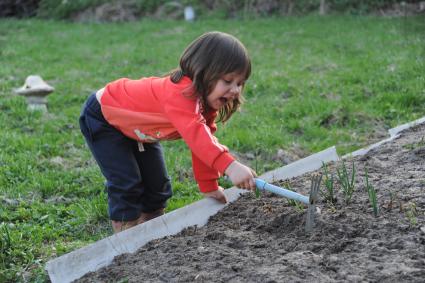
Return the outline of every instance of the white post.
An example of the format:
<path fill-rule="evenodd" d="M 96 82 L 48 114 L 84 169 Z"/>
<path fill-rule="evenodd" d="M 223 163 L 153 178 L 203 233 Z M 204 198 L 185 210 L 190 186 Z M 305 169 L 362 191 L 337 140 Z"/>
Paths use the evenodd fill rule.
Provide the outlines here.
<path fill-rule="evenodd" d="M 190 22 L 194 21 L 195 17 L 195 12 L 192 6 L 186 6 L 184 9 L 184 14 L 185 20 Z"/>

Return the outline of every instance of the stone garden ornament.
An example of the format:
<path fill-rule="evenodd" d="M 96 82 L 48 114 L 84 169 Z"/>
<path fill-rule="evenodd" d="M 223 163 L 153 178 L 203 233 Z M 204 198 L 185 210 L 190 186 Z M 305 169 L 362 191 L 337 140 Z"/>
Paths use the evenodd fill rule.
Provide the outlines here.
<path fill-rule="evenodd" d="M 46 99 L 47 95 L 54 91 L 54 87 L 49 85 L 38 75 L 31 75 L 27 77 L 23 86 L 13 91 L 17 94 L 25 97 L 28 104 L 28 109 L 32 111 L 33 110 L 39 110 L 47 112 L 47 101 Z"/>

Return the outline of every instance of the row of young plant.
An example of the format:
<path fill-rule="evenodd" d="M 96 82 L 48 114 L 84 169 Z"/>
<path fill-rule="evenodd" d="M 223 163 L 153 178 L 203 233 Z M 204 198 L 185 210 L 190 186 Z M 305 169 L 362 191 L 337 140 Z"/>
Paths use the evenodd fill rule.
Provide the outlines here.
<path fill-rule="evenodd" d="M 322 167 L 324 176 L 324 184 L 325 190 L 320 191 L 322 196 L 326 202 L 333 205 L 337 202 L 336 193 L 337 184 L 338 183 L 343 195 L 344 200 L 347 205 L 351 202 L 352 197 L 355 190 L 356 178 L 356 168 L 353 160 L 352 163 L 351 170 L 348 169 L 346 165 L 344 159 L 340 166 L 336 168 L 336 177 L 330 172 L 327 164 L 323 163 Z M 369 201 L 372 207 L 374 216 L 377 217 L 379 213 L 379 209 L 377 200 L 377 196 L 375 187 L 370 183 L 367 168 L 364 168 L 365 172 L 365 190 L 368 194 Z"/>
<path fill-rule="evenodd" d="M 324 184 L 325 189 L 319 191 L 321 195 L 327 203 L 333 206 L 337 203 L 336 192 L 338 185 L 342 192 L 346 206 L 350 203 L 355 189 L 356 168 L 353 160 L 352 163 L 351 170 L 348 169 L 343 159 L 341 166 L 336 168 L 336 179 L 334 176 L 329 170 L 328 165 L 324 162 L 322 167 Z M 369 201 L 373 209 L 374 216 L 377 217 L 379 213 L 376 190 L 374 186 L 370 183 L 367 170 L 365 167 L 365 185 L 367 193 L 368 193 Z M 288 203 L 299 211 L 304 211 L 304 205 L 297 201 L 288 199 Z M 287 180 L 282 186 L 289 190 L 295 191 Z M 260 190 L 256 189 L 256 197 L 260 197 Z"/>
<path fill-rule="evenodd" d="M 350 204 L 354 190 L 355 192 L 356 168 L 353 160 L 352 163 L 351 170 L 348 169 L 343 159 L 341 166 L 336 168 L 336 179 L 334 174 L 330 173 L 328 166 L 324 162 L 322 167 L 324 176 L 324 185 L 325 189 L 320 191 L 322 196 L 326 202 L 333 206 L 337 203 L 336 192 L 336 187 L 340 186 L 344 199 L 346 205 Z M 373 213 L 376 218 L 379 214 L 380 210 L 377 198 L 377 192 L 375 188 L 370 182 L 367 168 L 364 168 L 365 176 L 365 191 L 368 195 L 369 202 L 373 210 Z M 404 212 L 410 224 L 414 226 L 417 224 L 417 218 L 418 212 L 415 203 L 410 203 L 406 209 L 402 202 L 398 200 L 398 207 L 400 212 Z M 397 193 L 390 193 L 390 199 L 386 207 L 390 210 L 396 205 Z"/>
<path fill-rule="evenodd" d="M 344 199 L 345 204 L 348 205 L 351 201 L 355 188 L 356 168 L 353 160 L 352 163 L 351 170 L 348 169 L 343 159 L 341 166 L 336 168 L 336 176 L 330 172 L 327 164 L 323 163 L 322 169 L 323 171 L 324 190 L 319 190 L 320 194 L 327 203 L 334 207 L 337 202 L 336 192 L 338 187 L 341 189 Z M 379 213 L 376 190 L 374 186 L 370 183 L 367 170 L 365 167 L 365 184 L 366 192 L 368 193 L 369 201 L 373 209 L 374 216 L 377 217 Z M 303 211 L 305 206 L 301 203 L 294 200 L 288 199 L 288 203 L 299 211 Z M 294 191 L 289 182 L 285 182 L 283 186 L 289 190 Z M 256 196 L 259 197 L 259 190 L 256 191 Z"/>

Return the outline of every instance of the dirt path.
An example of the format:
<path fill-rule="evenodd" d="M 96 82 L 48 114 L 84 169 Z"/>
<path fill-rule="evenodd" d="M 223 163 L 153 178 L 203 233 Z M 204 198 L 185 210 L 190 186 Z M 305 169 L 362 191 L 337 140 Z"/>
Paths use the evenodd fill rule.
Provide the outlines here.
<path fill-rule="evenodd" d="M 338 188 L 337 203 L 333 206 L 323 201 L 317 206 L 322 210 L 316 220 L 316 228 L 310 236 L 304 233 L 305 211 L 290 205 L 286 199 L 265 193 L 258 199 L 251 195 L 245 195 L 213 217 L 205 227 L 186 229 L 178 235 L 150 242 L 134 254 L 121 255 L 115 259 L 112 265 L 85 276 L 79 282 L 265 282 L 351 282 L 368 281 L 391 282 L 423 282 L 425 277 L 425 124 L 406 131 L 398 138 L 371 151 L 367 155 L 354 158 L 356 170 L 356 188 L 350 204 L 345 205 L 343 197 Z M 378 217 L 374 217 L 365 188 L 364 168 L 368 169 L 370 182 L 377 190 L 380 212 Z M 306 194 L 311 180 L 309 174 L 287 181 L 291 187 Z M 340 168 L 341 164 L 330 164 L 330 172 L 336 172 L 335 167 Z M 351 169 L 351 161 L 346 161 L 346 165 Z"/>

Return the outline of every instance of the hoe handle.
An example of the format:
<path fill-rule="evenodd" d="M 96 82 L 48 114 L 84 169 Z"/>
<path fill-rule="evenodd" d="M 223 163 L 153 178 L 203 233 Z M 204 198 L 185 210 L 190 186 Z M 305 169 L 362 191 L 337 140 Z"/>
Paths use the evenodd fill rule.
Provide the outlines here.
<path fill-rule="evenodd" d="M 300 194 L 293 191 L 282 188 L 268 183 L 263 180 L 257 178 L 255 179 L 256 185 L 256 187 L 261 190 L 265 190 L 293 200 L 299 201 L 303 203 L 308 205 L 310 203 L 308 197 Z"/>

